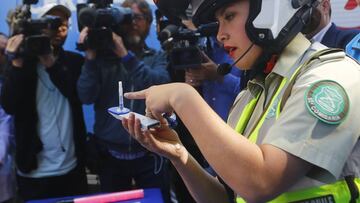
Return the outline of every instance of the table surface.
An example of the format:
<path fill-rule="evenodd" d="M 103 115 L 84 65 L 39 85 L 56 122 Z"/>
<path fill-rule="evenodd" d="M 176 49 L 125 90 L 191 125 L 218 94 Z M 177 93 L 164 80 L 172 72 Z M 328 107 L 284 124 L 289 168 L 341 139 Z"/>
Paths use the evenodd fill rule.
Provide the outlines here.
<path fill-rule="evenodd" d="M 144 198 L 138 199 L 129 200 L 125 201 L 120 201 L 118 202 L 125 203 L 163 203 L 163 201 L 160 189 L 156 188 L 146 188 L 148 189 L 144 189 Z M 62 197 L 60 198 L 56 198 L 37 200 L 33 200 L 26 202 L 29 203 L 55 203 L 61 200 L 67 200 L 76 198 L 74 197 Z M 75 196 L 78 197 L 83 197 L 90 196 L 92 195 L 88 195 L 84 196 Z"/>

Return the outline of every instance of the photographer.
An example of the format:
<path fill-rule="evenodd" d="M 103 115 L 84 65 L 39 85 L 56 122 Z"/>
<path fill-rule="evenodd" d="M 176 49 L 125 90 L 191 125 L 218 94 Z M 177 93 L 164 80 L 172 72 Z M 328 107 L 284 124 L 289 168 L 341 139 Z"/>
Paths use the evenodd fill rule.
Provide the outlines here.
<path fill-rule="evenodd" d="M 25 201 L 35 199 L 84 194 L 88 190 L 83 162 L 85 138 L 85 129 L 81 104 L 76 93 L 76 82 L 80 74 L 83 59 L 80 55 L 63 50 L 62 46 L 67 36 L 68 26 L 68 20 L 71 14 L 69 9 L 61 5 L 49 5 L 43 9 L 44 14 L 38 16 L 50 15 L 60 17 L 61 25 L 55 30 L 46 29 L 42 32 L 50 38 L 51 52 L 45 55 L 35 56 L 31 53 L 19 53 L 20 48 L 24 45 L 23 41 L 29 39 L 23 34 L 18 34 L 10 38 L 5 52 L 10 60 L 10 67 L 6 73 L 1 98 L 2 106 L 8 114 L 14 115 L 15 123 L 16 157 L 18 187 L 20 195 Z"/>
<path fill-rule="evenodd" d="M 13 160 L 14 152 L 14 138 L 13 119 L 10 115 L 6 114 L 0 103 L 0 195 L 1 193 L 0 200 L 1 203 L 10 203 L 15 196 L 15 190 L 16 184 L 15 177 Z M 3 72 L 6 68 L 7 62 L 5 55 L 4 55 L 7 42 L 8 39 L 6 35 L 0 32 L 0 90 L 3 82 Z"/>
<path fill-rule="evenodd" d="M 132 139 L 123 127 L 119 125 L 119 121 L 113 118 L 107 111 L 108 108 L 119 105 L 118 96 L 118 81 L 122 81 L 124 92 L 142 89 L 154 85 L 168 82 L 170 80 L 166 68 L 167 64 L 165 55 L 150 48 L 145 44 L 145 39 L 148 35 L 152 19 L 151 11 L 149 5 L 143 0 L 125 0 L 122 7 L 131 7 L 133 14 L 132 24 L 123 26 L 123 31 L 124 35 L 120 36 L 117 34 L 113 33 L 113 44 L 112 53 L 105 55 L 97 50 L 86 49 L 86 60 L 78 84 L 78 91 L 82 102 L 88 104 L 94 103 L 95 117 L 95 124 L 94 128 L 95 136 L 95 140 L 100 157 L 99 160 L 99 174 L 102 192 L 110 192 L 133 189 L 133 180 L 138 188 L 158 187 L 162 189 L 163 195 L 165 200 L 169 200 L 169 184 L 166 178 L 166 164 L 163 164 L 164 160 L 160 157 L 144 149 L 136 140 Z M 132 102 L 125 100 L 124 102 L 126 107 L 135 112 L 142 114 L 145 112 L 145 105 L 144 101 L 138 101 Z M 79 40 L 79 44 L 83 44 L 86 40 L 91 28 L 84 28 L 81 32 Z"/>

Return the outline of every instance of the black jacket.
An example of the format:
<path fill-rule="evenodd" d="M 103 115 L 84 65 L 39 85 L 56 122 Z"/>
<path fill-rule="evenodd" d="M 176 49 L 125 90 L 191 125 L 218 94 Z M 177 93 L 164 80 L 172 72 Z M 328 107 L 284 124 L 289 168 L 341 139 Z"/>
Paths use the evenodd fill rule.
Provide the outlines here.
<path fill-rule="evenodd" d="M 5 111 L 9 114 L 14 115 L 16 150 L 16 163 L 19 170 L 24 173 L 28 173 L 37 168 L 37 159 L 36 155 L 41 151 L 43 147 L 37 131 L 38 117 L 38 113 L 36 108 L 37 70 L 37 60 L 33 59 L 25 59 L 23 68 L 12 67 L 8 68 L 5 74 L 5 78 L 1 93 L 1 103 Z M 51 80 L 64 97 L 68 99 L 72 111 L 75 149 L 75 151 L 79 164 L 83 164 L 85 153 L 85 145 L 86 133 L 81 103 L 77 96 L 76 85 L 78 79 L 81 72 L 81 68 L 83 64 L 83 58 L 81 55 L 66 51 L 61 50 L 58 58 L 54 65 L 46 70 Z"/>
<path fill-rule="evenodd" d="M 333 22 L 331 26 L 329 29 L 325 34 L 321 42 L 323 44 L 329 47 L 334 48 L 340 48 L 345 49 L 347 44 L 359 33 L 360 33 L 360 30 L 354 29 L 339 29 Z"/>

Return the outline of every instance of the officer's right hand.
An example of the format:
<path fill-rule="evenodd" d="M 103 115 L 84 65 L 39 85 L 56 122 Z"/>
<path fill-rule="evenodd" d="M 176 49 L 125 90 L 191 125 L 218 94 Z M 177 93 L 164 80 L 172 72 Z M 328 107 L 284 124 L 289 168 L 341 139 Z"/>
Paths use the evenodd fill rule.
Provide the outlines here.
<path fill-rule="evenodd" d="M 80 33 L 78 41 L 78 44 L 84 44 L 84 42 L 88 34 L 89 30 L 89 28 L 88 27 L 84 27 Z M 96 58 L 96 51 L 91 49 L 86 49 L 85 51 L 86 59 L 91 60 Z"/>
<path fill-rule="evenodd" d="M 6 53 L 11 55 L 14 56 L 18 53 L 19 48 L 24 39 L 24 35 L 23 34 L 19 34 L 10 38 L 7 43 L 6 49 Z M 14 68 L 15 67 L 22 67 L 23 65 L 23 59 L 21 58 L 13 58 L 11 62 Z"/>

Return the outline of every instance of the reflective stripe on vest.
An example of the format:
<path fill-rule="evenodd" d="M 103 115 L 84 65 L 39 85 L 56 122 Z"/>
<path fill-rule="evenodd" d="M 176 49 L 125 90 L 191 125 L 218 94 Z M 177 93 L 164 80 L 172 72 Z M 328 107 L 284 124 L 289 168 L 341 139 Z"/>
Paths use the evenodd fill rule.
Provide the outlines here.
<path fill-rule="evenodd" d="M 347 184 L 345 180 L 341 180 L 343 181 L 338 181 L 332 184 L 323 185 L 318 187 L 310 188 L 299 191 L 285 193 L 277 197 L 276 199 L 269 201 L 269 203 L 286 203 L 290 202 L 303 203 L 313 203 L 311 202 L 318 203 L 316 202 L 323 203 L 343 203 L 350 202 L 351 198 L 350 192 Z M 356 178 L 354 181 L 357 187 L 360 188 L 360 179 Z M 236 201 L 238 203 L 246 203 L 246 201 L 241 198 L 237 198 Z M 359 203 L 360 201 L 358 198 L 355 203 Z"/>
<path fill-rule="evenodd" d="M 351 194 L 348 186 L 345 180 L 341 180 L 343 181 L 338 181 L 334 183 L 306 189 L 299 191 L 285 193 L 279 196 L 275 199 L 269 202 L 270 203 L 294 202 L 300 202 L 298 203 L 304 202 L 304 203 L 308 202 L 335 203 L 343 203 L 350 202 L 351 198 Z M 360 179 L 357 178 L 354 180 L 358 188 L 360 187 Z M 360 202 L 358 198 L 356 202 Z"/>
<path fill-rule="evenodd" d="M 261 94 L 258 94 L 256 98 L 253 99 L 245 106 L 243 111 L 236 126 L 235 130 L 241 134 L 243 134 L 248 122 L 250 118 L 250 116 L 254 110 L 257 103 Z"/>
<path fill-rule="evenodd" d="M 334 183 L 306 189 L 298 191 L 284 193 L 279 196 L 273 200 L 269 201 L 271 203 L 296 202 L 299 203 L 310 203 L 314 202 L 329 203 L 335 202 L 337 203 L 348 202 L 352 199 L 351 194 L 349 187 L 345 180 L 341 180 Z M 338 51 L 335 49 L 328 49 L 319 51 L 312 56 L 307 62 L 303 64 L 295 70 L 289 81 L 284 78 L 282 80 L 264 111 L 264 112 L 260 117 L 257 124 L 255 126 L 250 132 L 248 138 L 251 142 L 256 143 L 258 138 L 259 131 L 264 123 L 266 117 L 270 110 L 270 108 L 285 86 L 288 85 L 288 86 L 292 85 L 298 75 L 307 68 L 309 64 L 313 59 L 318 58 L 323 55 Z M 261 92 L 245 106 L 241 114 L 235 129 L 238 133 L 243 134 L 254 110 L 262 93 Z M 285 98 L 281 98 L 277 106 L 276 111 L 276 120 L 280 114 L 282 101 Z M 355 177 L 354 182 L 358 189 L 360 187 L 360 179 L 356 178 Z M 235 199 L 237 203 L 243 203 L 246 201 L 239 197 Z M 360 198 L 357 198 L 356 202 L 360 203 Z M 292 88 L 291 86 L 286 88 Z"/>

